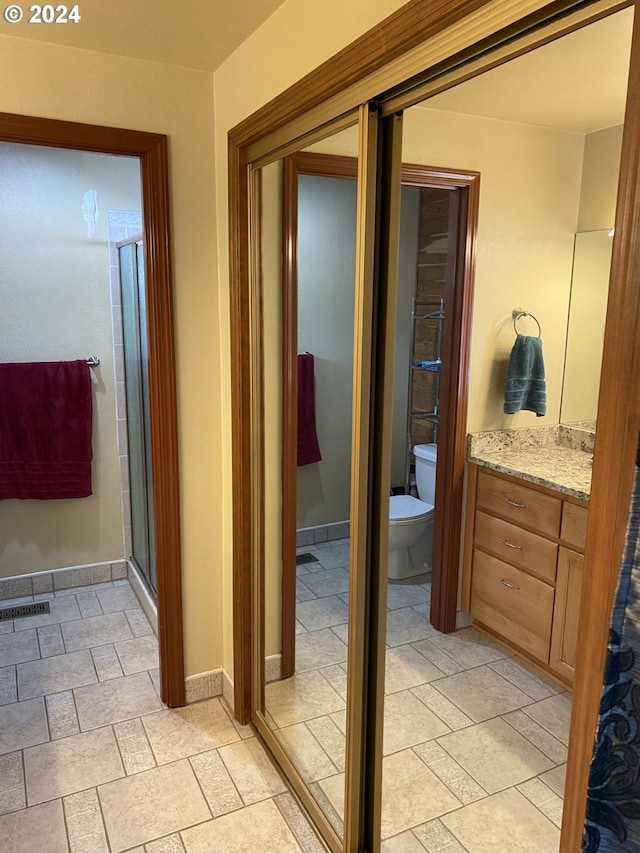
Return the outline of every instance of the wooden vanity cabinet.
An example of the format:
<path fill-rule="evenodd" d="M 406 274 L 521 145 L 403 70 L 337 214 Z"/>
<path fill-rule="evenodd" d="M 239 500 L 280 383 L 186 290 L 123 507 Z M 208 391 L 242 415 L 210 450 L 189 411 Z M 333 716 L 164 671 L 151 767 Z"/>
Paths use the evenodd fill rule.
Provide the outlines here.
<path fill-rule="evenodd" d="M 482 467 L 470 465 L 463 604 L 477 623 L 550 670 L 567 684 L 573 683 L 587 513 L 587 504 L 540 486 Z"/>

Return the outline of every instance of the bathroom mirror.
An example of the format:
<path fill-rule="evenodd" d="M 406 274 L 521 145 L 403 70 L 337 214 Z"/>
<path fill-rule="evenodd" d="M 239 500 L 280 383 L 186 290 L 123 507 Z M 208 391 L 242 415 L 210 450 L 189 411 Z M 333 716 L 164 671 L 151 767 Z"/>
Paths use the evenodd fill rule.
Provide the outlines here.
<path fill-rule="evenodd" d="M 594 430 L 597 409 L 604 330 L 607 302 L 612 245 L 612 230 L 606 229 L 577 233 L 575 237 L 574 258 L 568 321 L 561 415 L 562 423 L 589 430 Z"/>

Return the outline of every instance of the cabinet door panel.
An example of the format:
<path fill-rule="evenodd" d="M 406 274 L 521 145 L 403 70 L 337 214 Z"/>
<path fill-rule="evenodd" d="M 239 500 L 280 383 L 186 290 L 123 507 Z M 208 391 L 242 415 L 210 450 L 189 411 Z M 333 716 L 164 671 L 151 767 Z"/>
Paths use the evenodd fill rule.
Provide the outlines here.
<path fill-rule="evenodd" d="M 559 551 L 552 638 L 550 660 L 550 664 L 562 677 L 571 682 L 573 681 L 576 657 L 577 637 L 583 570 L 584 556 L 562 546 Z"/>
<path fill-rule="evenodd" d="M 495 514 L 521 525 L 531 528 L 544 535 L 557 537 L 559 532 L 562 503 L 560 499 L 537 491 L 510 479 L 504 479 L 493 475 L 486 471 L 480 471 L 478 476 L 477 497 L 477 506 L 491 514 Z"/>
<path fill-rule="evenodd" d="M 543 662 L 548 663 L 554 595 L 553 587 L 477 549 L 474 555 L 474 565 L 470 609 L 473 617 Z"/>
<path fill-rule="evenodd" d="M 476 528 L 475 541 L 478 546 L 514 566 L 521 569 L 550 584 L 555 582 L 558 546 L 554 543 L 522 528 L 478 510 L 476 514 Z"/>

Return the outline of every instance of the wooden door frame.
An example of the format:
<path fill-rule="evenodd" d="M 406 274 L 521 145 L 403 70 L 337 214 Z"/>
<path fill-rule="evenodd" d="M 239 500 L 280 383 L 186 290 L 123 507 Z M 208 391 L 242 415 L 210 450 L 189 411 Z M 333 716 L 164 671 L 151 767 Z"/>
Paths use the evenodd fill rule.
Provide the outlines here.
<path fill-rule="evenodd" d="M 171 275 L 167 137 L 159 134 L 5 113 L 0 113 L 0 141 L 136 157 L 140 159 L 144 229 L 146 290 L 148 310 L 149 381 L 152 462 L 157 578 L 157 605 L 161 700 L 171 707 L 185 704 L 182 603 L 179 479 L 174 331 Z"/>
<path fill-rule="evenodd" d="M 441 385 L 441 418 L 436 490 L 436 508 L 433 549 L 433 572 L 430 622 L 440 631 L 449 632 L 455 629 L 461 543 L 468 398 L 468 372 L 473 294 L 474 257 L 479 203 L 480 173 L 412 164 L 402 164 L 402 185 L 464 191 L 465 208 L 457 218 L 458 232 L 451 244 L 456 250 L 447 263 L 451 273 L 447 281 L 445 298 L 450 311 L 443 341 L 443 369 Z M 293 675 L 295 664 L 296 547 L 297 397 L 297 289 L 298 179 L 300 175 L 357 180 L 357 158 L 310 152 L 298 152 L 285 158 L 283 166 L 283 459 L 282 538 L 282 678 Z"/>
<path fill-rule="evenodd" d="M 251 498 L 256 479 L 251 452 L 253 438 L 262 425 L 255 422 L 248 354 L 255 348 L 250 311 L 250 213 L 248 193 L 251 164 L 250 151 L 275 131 L 290 142 L 297 126 L 299 134 L 307 131 L 306 117 L 313 109 L 314 121 L 331 98 L 342 97 L 342 109 L 354 106 L 343 93 L 356 84 L 359 103 L 379 97 L 380 82 L 373 74 L 458 23 L 467 32 L 472 28 L 467 17 L 480 8 L 488 30 L 468 49 L 451 45 L 446 63 L 429 67 L 430 75 L 467 61 L 472 54 L 511 44 L 519 51 L 515 38 L 562 19 L 570 10 L 589 11 L 586 3 L 567 0 L 526 5 L 518 17 L 503 9 L 494 19 L 484 13 L 493 6 L 491 0 L 412 0 L 231 130 L 228 137 L 233 443 L 234 523 L 234 669 L 235 711 L 241 721 L 251 717 L 251 670 L 254 556 L 258 553 L 252 531 Z M 561 853 L 573 853 L 581 848 L 588 779 L 599 707 L 613 595 L 617 582 L 627 522 L 640 420 L 640 290 L 636 281 L 640 262 L 640 117 L 640 15 L 636 14 L 625 122 L 603 361 L 583 585 L 590 593 L 582 596 L 578 644 L 583 652 L 576 671 L 561 845 Z M 394 64 L 388 86 L 405 85 L 407 73 Z"/>

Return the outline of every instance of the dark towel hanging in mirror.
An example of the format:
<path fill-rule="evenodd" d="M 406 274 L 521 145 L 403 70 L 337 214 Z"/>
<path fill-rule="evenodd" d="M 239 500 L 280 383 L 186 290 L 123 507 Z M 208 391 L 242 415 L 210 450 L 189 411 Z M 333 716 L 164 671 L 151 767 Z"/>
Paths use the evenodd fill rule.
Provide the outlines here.
<path fill-rule="evenodd" d="M 314 370 L 314 356 L 310 353 L 306 352 L 298 355 L 298 384 L 297 393 L 298 415 L 297 454 L 297 465 L 302 466 L 321 461 L 322 457 L 320 452 L 316 429 L 315 407 Z"/>

